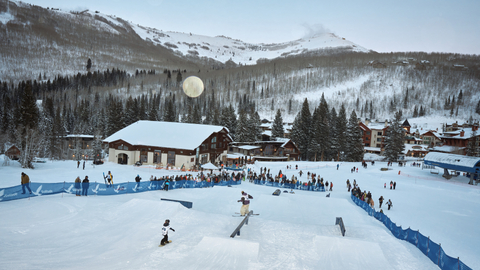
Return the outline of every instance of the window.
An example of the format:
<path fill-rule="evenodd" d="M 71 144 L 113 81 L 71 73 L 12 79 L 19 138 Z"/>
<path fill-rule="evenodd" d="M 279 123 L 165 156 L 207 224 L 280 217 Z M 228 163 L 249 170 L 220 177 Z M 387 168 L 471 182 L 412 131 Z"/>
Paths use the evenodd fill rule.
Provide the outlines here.
<path fill-rule="evenodd" d="M 380 131 L 381 132 L 377 132 L 377 135 L 382 136 L 382 132 Z"/>
<path fill-rule="evenodd" d="M 377 138 L 377 142 L 381 142 L 381 138 Z"/>
<path fill-rule="evenodd" d="M 216 143 L 217 142 L 217 138 L 215 137 L 214 137 L 211 139 L 211 143 Z"/>
<path fill-rule="evenodd" d="M 173 166 L 175 166 L 175 152 L 173 151 L 168 151 L 167 158 L 167 163 Z"/>
<path fill-rule="evenodd" d="M 370 135 L 370 131 L 368 131 L 367 130 L 366 135 Z"/>
<path fill-rule="evenodd" d="M 216 149 L 216 144 L 211 144 L 211 149 Z"/>

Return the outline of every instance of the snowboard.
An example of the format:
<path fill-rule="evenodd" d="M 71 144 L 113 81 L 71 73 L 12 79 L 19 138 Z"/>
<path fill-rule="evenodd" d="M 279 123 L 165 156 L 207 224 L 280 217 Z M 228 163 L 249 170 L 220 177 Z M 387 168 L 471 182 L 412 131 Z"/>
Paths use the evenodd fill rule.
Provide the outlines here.
<path fill-rule="evenodd" d="M 169 240 L 168 243 L 167 241 L 165 245 L 161 245 L 160 243 L 159 247 L 162 247 L 166 245 L 167 244 L 172 243 L 172 240 Z"/>
<path fill-rule="evenodd" d="M 244 217 L 247 215 L 243 216 L 239 214 L 241 213 L 234 213 L 237 215 L 231 215 L 234 217 Z M 256 215 L 260 215 L 258 214 L 253 214 L 250 216 Z"/>

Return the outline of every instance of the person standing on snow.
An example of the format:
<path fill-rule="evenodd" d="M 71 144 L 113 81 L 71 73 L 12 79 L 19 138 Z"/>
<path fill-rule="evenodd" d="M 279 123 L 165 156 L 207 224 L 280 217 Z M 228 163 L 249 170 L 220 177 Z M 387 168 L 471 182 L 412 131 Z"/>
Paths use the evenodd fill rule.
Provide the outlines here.
<path fill-rule="evenodd" d="M 393 204 L 390 199 L 389 199 L 387 203 L 386 203 L 388 207 L 388 210 L 390 210 L 390 209 L 393 205 Z"/>
<path fill-rule="evenodd" d="M 379 199 L 379 207 L 380 209 L 382 205 L 384 200 L 383 196 L 382 195 Z"/>
<path fill-rule="evenodd" d="M 28 189 L 30 194 L 32 194 L 32 192 L 29 186 L 30 180 L 28 175 L 23 172 L 21 174 L 21 175 L 22 194 L 25 194 L 25 188 L 27 188 Z"/>
<path fill-rule="evenodd" d="M 80 195 L 81 193 L 81 183 L 82 181 L 78 175 L 77 178 L 75 180 L 75 187 L 74 185 L 76 192 L 76 196 L 82 196 Z"/>
<path fill-rule="evenodd" d="M 137 182 L 135 189 L 136 190 L 139 188 L 140 184 L 141 177 L 137 174 L 137 176 L 135 178 L 136 184 Z"/>
<path fill-rule="evenodd" d="M 163 245 L 167 244 L 171 242 L 168 240 L 168 231 L 171 230 L 175 232 L 175 230 L 174 229 L 170 227 L 170 221 L 168 218 L 163 225 L 162 230 L 162 235 L 164 236 L 160 243 L 160 246 L 165 246 Z"/>
<path fill-rule="evenodd" d="M 82 195 L 86 196 L 88 195 L 89 181 L 88 176 L 85 176 L 85 178 L 82 182 Z"/>
<path fill-rule="evenodd" d="M 249 207 L 250 199 L 254 199 L 253 198 L 252 196 L 247 194 L 246 192 L 242 191 L 242 195 L 241 199 L 236 202 L 242 202 L 242 206 L 240 211 L 240 215 L 243 216 L 245 216 L 249 211 Z"/>
<path fill-rule="evenodd" d="M 113 185 L 113 176 L 111 172 L 109 171 L 108 170 L 107 179 L 109 185 Z"/>

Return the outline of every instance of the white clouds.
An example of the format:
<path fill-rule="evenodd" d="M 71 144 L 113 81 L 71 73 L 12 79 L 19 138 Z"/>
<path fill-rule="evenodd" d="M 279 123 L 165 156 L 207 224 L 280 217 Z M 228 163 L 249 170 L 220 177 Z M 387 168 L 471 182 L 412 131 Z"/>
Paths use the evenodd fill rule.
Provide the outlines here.
<path fill-rule="evenodd" d="M 303 36 L 303 38 L 310 38 L 321 35 L 332 33 L 332 31 L 327 28 L 323 25 L 322 24 L 318 24 L 310 25 L 306 23 L 305 22 L 302 26 L 305 33 Z"/>

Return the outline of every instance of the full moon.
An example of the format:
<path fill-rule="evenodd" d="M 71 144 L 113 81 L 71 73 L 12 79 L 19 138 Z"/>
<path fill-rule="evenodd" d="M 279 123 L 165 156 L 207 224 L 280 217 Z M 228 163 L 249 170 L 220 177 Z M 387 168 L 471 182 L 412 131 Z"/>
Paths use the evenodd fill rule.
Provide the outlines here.
<path fill-rule="evenodd" d="M 204 89 L 204 85 L 202 80 L 199 78 L 195 76 L 190 76 L 185 79 L 183 83 L 183 89 L 185 94 L 190 97 L 195 98 L 201 95 Z"/>

